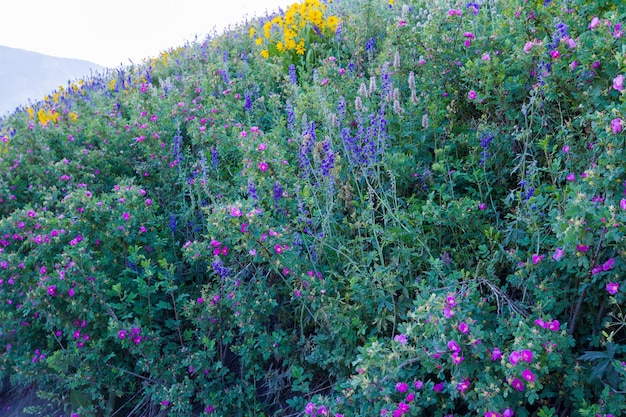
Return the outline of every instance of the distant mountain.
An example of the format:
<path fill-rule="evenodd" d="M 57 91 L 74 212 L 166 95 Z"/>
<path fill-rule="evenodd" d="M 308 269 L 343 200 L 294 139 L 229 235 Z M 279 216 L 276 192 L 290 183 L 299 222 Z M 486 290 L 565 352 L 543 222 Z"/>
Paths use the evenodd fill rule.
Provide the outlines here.
<path fill-rule="evenodd" d="M 54 57 L 24 50 L 0 46 L 0 116 L 13 111 L 19 106 L 28 104 L 29 99 L 34 102 L 41 100 L 44 96 L 61 86 L 67 86 L 68 81 L 82 78 L 96 72 L 100 72 L 105 68 L 91 62 L 80 60 Z"/>

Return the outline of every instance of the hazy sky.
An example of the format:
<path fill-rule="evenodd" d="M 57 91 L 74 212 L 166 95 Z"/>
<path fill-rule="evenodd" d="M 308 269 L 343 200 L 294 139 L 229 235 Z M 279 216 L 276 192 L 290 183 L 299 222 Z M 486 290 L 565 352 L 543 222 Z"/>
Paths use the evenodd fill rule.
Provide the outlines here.
<path fill-rule="evenodd" d="M 187 41 L 193 41 L 197 35 L 201 40 L 215 28 L 220 32 L 227 26 L 243 22 L 246 16 L 251 17 L 289 5 L 297 0 L 173 0 L 167 1 L 137 0 L 0 0 L 0 45 L 28 50 L 58 57 L 82 59 L 104 66 L 117 67 L 121 64 L 138 63 L 145 58 L 156 56 L 163 50 L 183 45 Z"/>

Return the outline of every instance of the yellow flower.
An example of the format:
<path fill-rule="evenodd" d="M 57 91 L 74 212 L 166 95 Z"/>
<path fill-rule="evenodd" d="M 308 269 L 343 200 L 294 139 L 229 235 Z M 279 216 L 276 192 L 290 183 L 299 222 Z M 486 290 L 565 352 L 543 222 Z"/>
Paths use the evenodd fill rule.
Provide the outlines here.
<path fill-rule="evenodd" d="M 68 115 L 70 119 L 74 122 L 76 122 L 78 118 L 78 115 L 76 113 L 72 112 L 71 111 Z"/>
<path fill-rule="evenodd" d="M 283 21 L 281 17 L 280 16 L 276 16 L 273 20 L 272 18 L 272 24 L 276 24 L 278 26 L 282 28 L 283 26 Z"/>
<path fill-rule="evenodd" d="M 264 31 L 264 36 L 266 39 L 270 38 L 271 31 L 272 25 L 272 23 L 273 22 L 269 21 L 265 23 L 263 27 Z"/>
<path fill-rule="evenodd" d="M 394 4 L 394 0 L 389 0 L 389 5 L 393 6 Z"/>
<path fill-rule="evenodd" d="M 276 47 L 278 51 L 283 52 L 285 49 L 285 47 L 281 41 L 279 41 L 276 43 Z"/>
<path fill-rule="evenodd" d="M 251 39 L 254 37 L 255 33 L 255 29 L 252 27 L 250 27 L 249 31 L 249 35 Z"/>
<path fill-rule="evenodd" d="M 262 50 L 260 53 L 262 57 L 267 59 L 268 57 L 269 59 L 269 52 L 266 50 Z"/>
<path fill-rule="evenodd" d="M 337 16 L 330 16 L 329 18 L 328 16 L 327 22 L 328 28 L 334 32 L 336 30 L 339 23 L 339 20 Z"/>
<path fill-rule="evenodd" d="M 255 41 L 255 42 L 257 45 L 261 45 L 263 42 L 262 38 L 257 38 Z"/>
<path fill-rule="evenodd" d="M 29 115 L 29 119 L 33 119 L 35 113 L 33 108 L 30 107 L 26 109 Z"/>
<path fill-rule="evenodd" d="M 115 79 L 111 79 L 111 81 L 109 83 L 109 87 L 111 90 L 115 90 L 116 82 L 116 80 Z"/>
<path fill-rule="evenodd" d="M 296 53 L 300 55 L 304 55 L 305 51 L 305 44 L 304 39 L 301 39 L 297 46 L 296 47 Z"/>

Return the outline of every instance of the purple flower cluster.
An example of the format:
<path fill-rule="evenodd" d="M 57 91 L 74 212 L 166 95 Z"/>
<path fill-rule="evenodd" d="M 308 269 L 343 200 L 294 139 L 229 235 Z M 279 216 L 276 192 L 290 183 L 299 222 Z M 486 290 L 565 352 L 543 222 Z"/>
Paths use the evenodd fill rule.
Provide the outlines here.
<path fill-rule="evenodd" d="M 358 124 L 356 135 L 352 136 L 351 128 L 346 128 L 342 129 L 342 139 L 347 152 L 349 161 L 352 166 L 362 166 L 367 167 L 379 161 L 381 156 L 385 149 L 387 136 L 387 122 L 382 108 L 381 111 L 368 115 L 369 125 L 365 126 L 367 119 L 362 118 L 357 122 Z"/>

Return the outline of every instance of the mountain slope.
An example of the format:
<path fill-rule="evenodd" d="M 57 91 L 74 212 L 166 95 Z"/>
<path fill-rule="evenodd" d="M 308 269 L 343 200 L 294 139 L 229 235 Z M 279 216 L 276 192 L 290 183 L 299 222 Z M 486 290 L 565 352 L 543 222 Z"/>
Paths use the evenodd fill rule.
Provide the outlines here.
<path fill-rule="evenodd" d="M 27 104 L 29 100 L 38 101 L 60 85 L 66 86 L 69 80 L 85 77 L 93 72 L 103 71 L 103 67 L 87 61 L 54 57 L 20 49 L 0 46 L 0 115 L 13 111 L 16 107 Z"/>

